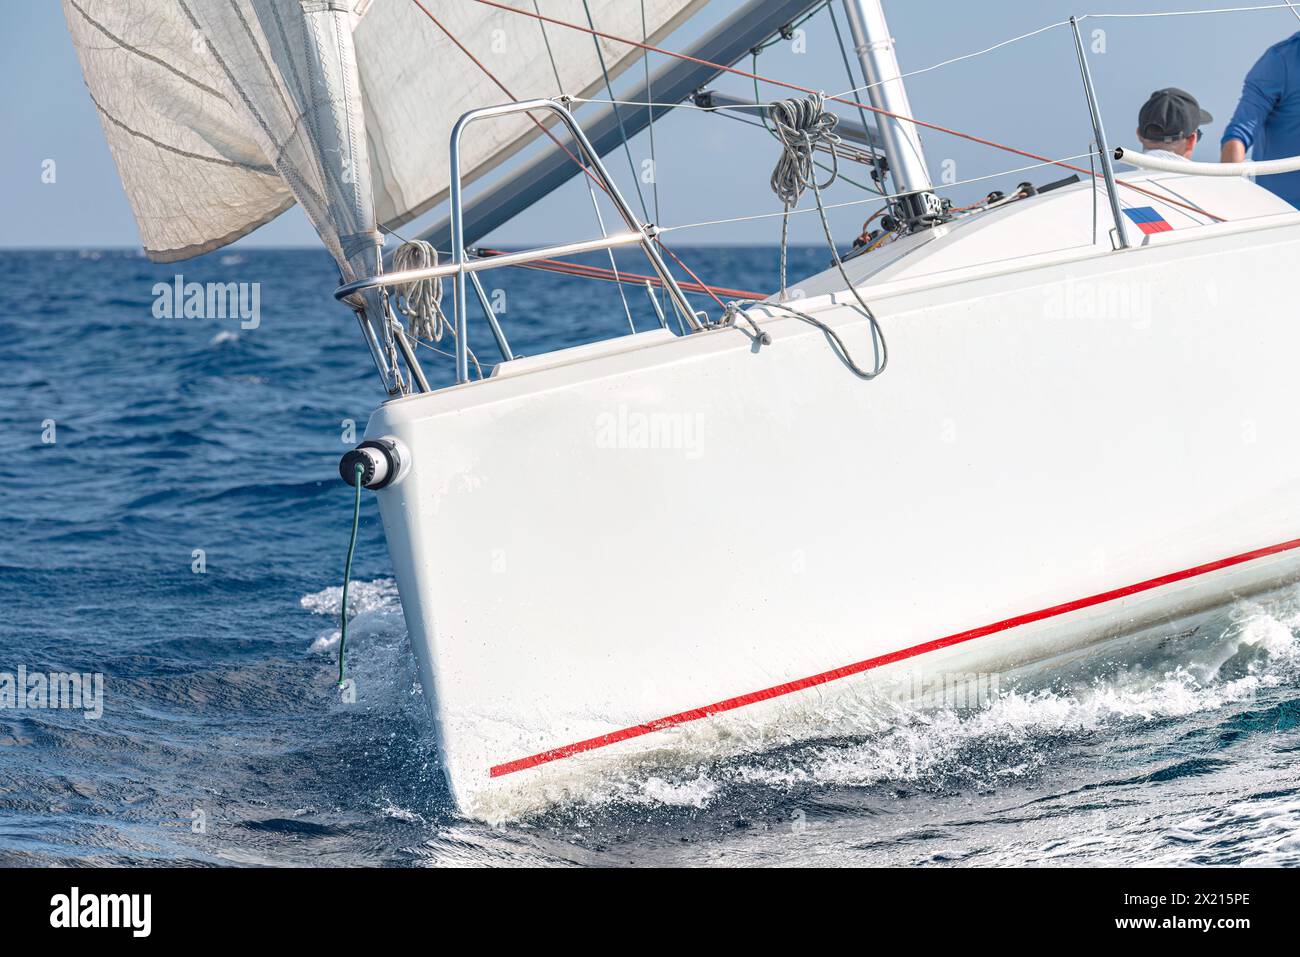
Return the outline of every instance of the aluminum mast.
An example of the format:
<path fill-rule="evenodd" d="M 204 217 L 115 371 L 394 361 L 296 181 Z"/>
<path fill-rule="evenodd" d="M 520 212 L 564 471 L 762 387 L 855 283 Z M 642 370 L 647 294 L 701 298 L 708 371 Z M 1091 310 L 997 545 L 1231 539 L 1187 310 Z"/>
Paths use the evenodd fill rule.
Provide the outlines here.
<path fill-rule="evenodd" d="M 875 109 L 905 117 L 913 116 L 895 53 L 894 45 L 880 0 L 843 0 L 855 48 L 867 81 L 870 103 Z M 903 194 L 898 201 L 906 221 L 913 226 L 929 225 L 942 215 L 942 203 L 933 191 L 916 125 L 879 112 L 876 118 L 896 192 Z"/>

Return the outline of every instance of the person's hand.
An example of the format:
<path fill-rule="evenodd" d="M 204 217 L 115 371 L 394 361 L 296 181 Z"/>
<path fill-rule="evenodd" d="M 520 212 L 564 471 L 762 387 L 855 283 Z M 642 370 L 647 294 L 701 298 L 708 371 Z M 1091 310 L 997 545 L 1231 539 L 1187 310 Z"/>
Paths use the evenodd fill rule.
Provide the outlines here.
<path fill-rule="evenodd" d="M 1220 161 L 1223 163 L 1237 163 L 1244 162 L 1246 158 L 1246 148 L 1242 141 L 1234 139 L 1230 139 L 1223 142 L 1221 149 L 1221 154 Z"/>

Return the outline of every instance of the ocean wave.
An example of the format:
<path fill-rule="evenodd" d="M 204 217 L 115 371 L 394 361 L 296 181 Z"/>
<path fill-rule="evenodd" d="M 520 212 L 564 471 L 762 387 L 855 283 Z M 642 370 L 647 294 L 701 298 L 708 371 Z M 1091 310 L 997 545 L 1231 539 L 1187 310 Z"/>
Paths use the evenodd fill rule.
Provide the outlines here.
<path fill-rule="evenodd" d="M 370 581 L 354 581 L 349 584 L 349 620 L 353 638 L 381 637 L 405 637 L 405 626 L 395 581 L 389 577 Z M 328 587 L 301 597 L 299 603 L 301 607 L 314 614 L 337 619 L 341 611 L 342 589 L 341 585 Z M 328 651 L 336 647 L 340 638 L 340 631 L 336 628 L 319 634 L 309 647 L 312 652 Z"/>
<path fill-rule="evenodd" d="M 1116 653 L 1099 648 L 1089 669 L 1070 684 L 1004 691 L 982 709 L 921 708 L 890 700 L 855 715 L 834 714 L 835 737 L 757 750 L 739 757 L 707 758 L 677 771 L 630 768 L 571 796 L 572 809 L 613 813 L 636 807 L 697 808 L 775 805 L 788 795 L 863 790 L 981 793 L 1028 783 L 1038 785 L 1068 749 L 1085 749 L 1094 741 L 1128 737 L 1151 729 L 1189 730 L 1188 719 L 1198 718 L 1197 729 L 1212 733 L 1219 718 L 1232 723 L 1270 692 L 1294 686 L 1300 657 L 1300 606 L 1290 597 L 1270 603 L 1242 602 L 1199 639 Z M 1221 772 L 1232 764 L 1214 755 L 1164 763 L 1131 779 L 1140 784 Z"/>

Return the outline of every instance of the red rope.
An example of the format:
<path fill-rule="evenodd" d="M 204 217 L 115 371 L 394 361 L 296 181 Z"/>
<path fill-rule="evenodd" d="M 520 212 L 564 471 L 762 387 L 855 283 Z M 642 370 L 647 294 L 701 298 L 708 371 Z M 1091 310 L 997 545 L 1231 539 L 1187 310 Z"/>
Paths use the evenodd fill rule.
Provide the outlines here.
<path fill-rule="evenodd" d="M 664 55 L 706 66 L 714 69 L 808 94 L 820 92 L 810 88 L 756 74 L 737 68 L 658 47 L 651 44 L 614 35 L 526 10 L 515 8 L 493 0 L 473 0 L 478 3 Z M 1054 165 L 1095 178 L 1101 175 L 1090 170 L 971 134 L 888 111 L 842 97 L 826 97 L 836 102 L 906 122 L 1028 158 Z M 1196 207 L 1176 201 L 1131 183 L 1117 180 L 1118 184 L 1163 202 L 1205 215 L 1222 222 L 1223 218 Z"/>
<path fill-rule="evenodd" d="M 666 245 L 660 240 L 656 239 L 658 246 L 676 262 L 678 266 L 686 272 L 697 285 L 702 287 L 721 308 L 726 309 L 726 303 L 699 279 L 697 275 Z M 750 298 L 766 298 L 765 296 L 749 297 Z"/>
<path fill-rule="evenodd" d="M 518 98 L 453 34 L 418 0 L 413 0 L 416 6 L 512 101 L 518 102 Z M 571 158 L 576 165 L 604 191 L 608 192 L 599 178 L 542 123 L 529 113 L 529 119 L 558 147 Z"/>
<path fill-rule="evenodd" d="M 420 0 L 413 0 L 416 6 L 511 100 L 518 102 L 518 98 L 505 86 L 481 60 L 477 57 L 428 10 Z M 530 113 L 529 117 L 538 128 L 544 133 L 578 165 L 581 170 L 607 193 L 608 191 L 598 177 L 548 129 Z M 675 254 L 660 242 L 659 244 L 692 278 L 699 289 L 693 290 L 707 293 L 724 309 L 726 304 Z M 753 296 L 748 298 L 767 298 L 764 296 Z M 508 11 L 514 8 L 502 7 Z"/>
<path fill-rule="evenodd" d="M 605 267 L 567 262 L 553 259 L 544 259 L 515 265 L 525 268 L 533 268 L 563 274 L 612 282 L 621 282 L 628 285 L 642 286 L 648 282 L 656 288 L 663 288 L 664 282 L 657 276 L 651 276 L 620 270 L 616 274 L 614 270 Z M 679 287 L 688 292 L 726 296 L 745 299 L 766 299 L 766 294 L 745 290 L 706 285 L 698 282 L 679 282 Z M 505 251 L 489 248 L 479 248 L 476 252 L 485 257 L 503 255 Z"/>

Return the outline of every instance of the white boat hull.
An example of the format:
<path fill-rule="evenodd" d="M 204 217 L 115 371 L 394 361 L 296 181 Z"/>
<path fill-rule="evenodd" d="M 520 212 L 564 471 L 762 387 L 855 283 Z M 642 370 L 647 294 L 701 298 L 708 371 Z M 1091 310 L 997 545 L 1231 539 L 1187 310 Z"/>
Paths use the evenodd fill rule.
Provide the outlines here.
<path fill-rule="evenodd" d="M 818 330 L 794 318 L 768 318 L 772 344 L 759 348 L 733 328 L 678 339 L 659 333 L 552 355 L 486 381 L 388 403 L 372 417 L 367 436 L 395 436 L 411 451 L 410 473 L 378 495 L 409 630 L 453 795 L 464 813 L 490 818 L 538 808 L 629 761 L 679 762 L 849 729 L 874 697 L 900 685 L 934 687 L 950 677 L 995 674 L 1300 577 L 1300 405 L 1295 375 L 1300 337 L 1286 290 L 1300 257 L 1300 216 L 1262 228 L 1202 227 L 1159 244 L 1115 254 L 1095 248 L 930 279 L 881 283 L 867 293 L 890 339 L 890 369 L 872 383 L 853 377 Z M 872 338 L 860 315 L 815 291 L 799 304 L 836 328 L 861 364 L 871 364 Z"/>

